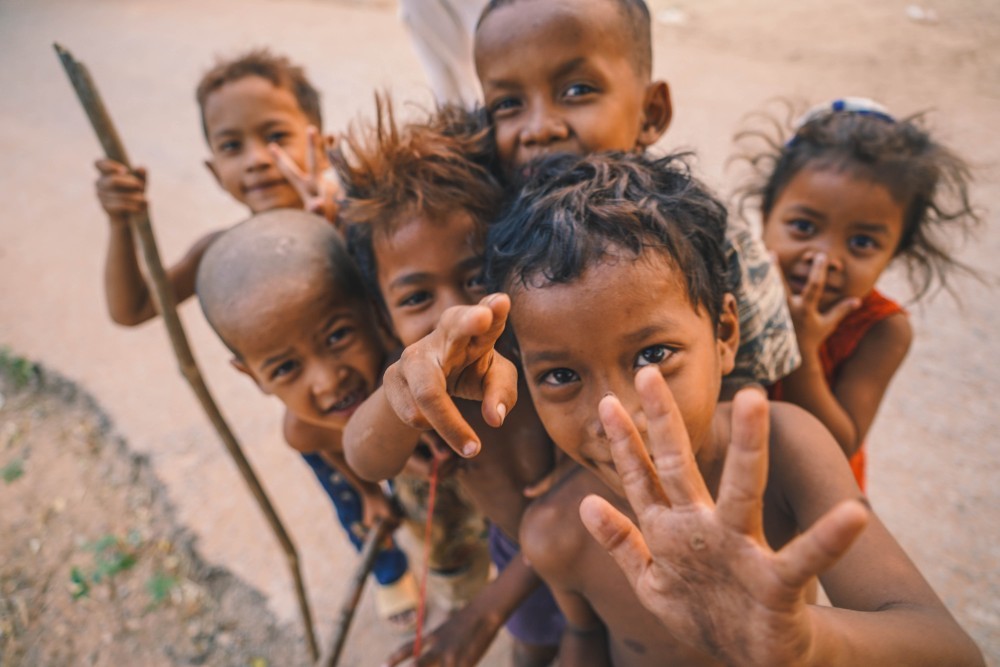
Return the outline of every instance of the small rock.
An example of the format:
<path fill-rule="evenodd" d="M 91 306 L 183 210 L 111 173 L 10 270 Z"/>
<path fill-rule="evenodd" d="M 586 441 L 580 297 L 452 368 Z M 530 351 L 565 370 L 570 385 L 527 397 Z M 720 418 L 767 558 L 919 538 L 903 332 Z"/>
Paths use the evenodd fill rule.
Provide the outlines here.
<path fill-rule="evenodd" d="M 29 547 L 32 553 L 36 555 L 40 552 L 41 548 L 41 541 L 37 538 L 33 538 L 29 540 Z"/>
<path fill-rule="evenodd" d="M 918 23 L 933 24 L 938 22 L 938 13 L 933 9 L 914 4 L 906 6 L 905 12 L 907 17 L 912 21 Z"/>
<path fill-rule="evenodd" d="M 686 24 L 688 20 L 687 14 L 679 8 L 673 7 L 661 11 L 657 13 L 656 18 L 658 22 L 665 25 L 678 26 Z"/>

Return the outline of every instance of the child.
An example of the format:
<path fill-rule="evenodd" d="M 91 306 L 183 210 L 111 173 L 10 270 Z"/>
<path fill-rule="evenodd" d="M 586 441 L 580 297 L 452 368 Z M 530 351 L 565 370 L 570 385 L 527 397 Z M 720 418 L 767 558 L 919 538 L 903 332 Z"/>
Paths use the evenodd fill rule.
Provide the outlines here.
<path fill-rule="evenodd" d="M 385 360 L 384 344 L 357 272 L 337 231 L 314 215 L 292 209 L 281 209 L 258 215 L 219 235 L 203 256 L 197 278 L 197 295 L 207 320 L 233 354 L 232 366 L 250 377 L 265 394 L 274 394 L 287 408 L 282 430 L 289 445 L 304 455 L 334 502 L 339 518 L 354 546 L 360 550 L 367 530 L 377 518 L 395 522 L 397 515 L 379 485 L 360 479 L 344 461 L 341 434 L 348 419 L 377 386 Z M 416 584 L 408 571 L 406 556 L 395 546 L 381 551 L 375 562 L 376 600 L 380 616 L 402 631 L 411 628 L 415 620 Z"/>
<path fill-rule="evenodd" d="M 788 289 L 788 299 L 803 364 L 772 389 L 772 399 L 794 402 L 820 418 L 850 459 L 858 484 L 865 488 L 865 439 L 887 387 L 905 357 L 913 336 L 908 316 L 899 304 L 881 295 L 874 287 L 882 272 L 897 258 L 906 262 L 918 299 L 938 280 L 944 286 L 949 269 L 959 266 L 940 239 L 954 227 L 963 233 L 978 219 L 970 207 L 967 194 L 968 170 L 962 161 L 930 137 L 913 118 L 896 120 L 880 106 L 866 99 L 850 98 L 815 108 L 801 120 L 791 139 L 747 158 L 763 170 L 770 166 L 753 193 L 759 197 L 764 226 L 764 242 L 775 257 Z"/>
<path fill-rule="evenodd" d="M 336 215 L 336 185 L 321 173 L 328 167 L 319 134 L 322 126 L 319 95 L 300 68 L 266 50 L 254 50 L 236 58 L 220 62 L 202 77 L 197 89 L 203 131 L 212 156 L 205 163 L 219 185 L 254 214 L 280 207 L 306 208 L 333 221 Z M 130 174 L 122 164 L 104 158 L 95 163 L 101 175 L 97 182 L 97 195 L 111 222 L 105 269 L 105 289 L 110 315 L 115 322 L 132 327 L 157 316 L 140 269 L 127 217 L 146 208 L 144 167 Z M 217 230 L 196 241 L 181 260 L 166 271 L 178 303 L 192 296 L 198 264 L 207 247 L 221 233 Z"/>
<path fill-rule="evenodd" d="M 531 397 L 550 436 L 582 467 L 527 511 L 521 532 L 525 555 L 550 585 L 568 620 L 559 658 L 564 665 L 762 664 L 982 664 L 982 657 L 883 526 L 858 500 L 858 490 L 835 442 L 816 420 L 795 406 L 766 403 L 755 389 L 744 389 L 733 404 L 717 403 L 722 376 L 732 369 L 739 339 L 735 303 L 726 290 L 722 243 L 726 211 L 673 157 L 610 156 L 556 158 L 537 166 L 517 200 L 489 232 L 487 255 L 489 281 L 510 294 L 510 318 Z M 817 574 L 836 608 L 806 605 L 802 591 Z M 655 561 L 637 534 L 623 490 L 637 506 Z M 601 543 L 594 542 L 576 515 L 579 510 Z M 629 578 L 620 575 L 609 552 L 621 563 Z M 654 468 L 664 486 L 650 483 Z"/>
<path fill-rule="evenodd" d="M 555 152 L 586 154 L 603 151 L 643 151 L 653 145 L 667 129 L 673 112 L 667 83 L 651 80 L 652 53 L 649 9 L 642 0 L 492 0 L 483 12 L 475 38 L 476 67 L 484 91 L 486 107 L 494 123 L 497 151 L 508 176 L 523 174 L 532 158 Z M 741 342 L 735 370 L 727 379 L 727 394 L 740 384 L 753 381 L 770 384 L 796 368 L 799 358 L 779 276 L 758 239 L 746 227 L 729 226 L 726 251 L 739 313 Z"/>
<path fill-rule="evenodd" d="M 419 350 L 440 350 L 443 343 L 429 335 L 450 307 L 477 304 L 482 298 L 482 252 L 486 224 L 500 208 L 503 191 L 488 169 L 494 152 L 484 117 L 455 107 L 445 107 L 428 118 L 397 127 L 390 106 L 380 104 L 376 122 L 347 136 L 343 144 L 350 154 L 338 164 L 346 194 L 343 215 L 352 250 L 396 335 L 406 348 L 402 360 L 387 370 L 386 384 L 399 381 Z M 512 396 L 506 399 L 507 409 L 487 414 L 469 402 L 459 406 L 472 426 L 464 423 L 457 432 L 441 431 L 440 436 L 458 448 L 470 442 L 483 448 L 477 458 L 457 460 L 456 478 L 474 503 L 491 520 L 490 543 L 492 556 L 502 575 L 465 609 L 434 632 L 421 665 L 437 659 L 447 664 L 475 665 L 505 621 L 514 639 L 514 665 L 545 665 L 551 662 L 562 628 L 562 619 L 553 600 L 519 554 L 516 538 L 527 501 L 522 490 L 542 478 L 553 466 L 553 447 L 529 405 L 514 409 Z M 424 421 L 411 428 L 385 403 L 382 389 L 360 408 L 344 434 L 347 459 L 364 478 L 376 480 L 396 474 L 430 425 Z M 412 653 L 405 646 L 387 661 L 396 665 Z"/>

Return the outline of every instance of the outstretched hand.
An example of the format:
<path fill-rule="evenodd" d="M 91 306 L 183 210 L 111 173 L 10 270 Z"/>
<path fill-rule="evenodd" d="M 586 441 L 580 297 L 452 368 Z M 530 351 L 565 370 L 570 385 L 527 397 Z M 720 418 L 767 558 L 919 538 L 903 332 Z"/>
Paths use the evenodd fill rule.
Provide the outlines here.
<path fill-rule="evenodd" d="M 480 613 L 469 604 L 446 620 L 432 632 L 424 638 L 421 655 L 409 664 L 419 667 L 472 667 L 478 664 L 495 639 L 501 627 L 496 615 Z M 414 640 L 403 644 L 385 660 L 382 667 L 394 667 L 414 658 Z"/>
<path fill-rule="evenodd" d="M 649 453 L 628 413 L 614 395 L 603 398 L 598 410 L 611 444 L 611 451 L 627 497 L 637 517 L 638 527 L 606 500 L 589 495 L 580 506 L 581 519 L 594 538 L 617 561 L 640 600 L 673 635 L 729 664 L 766 665 L 791 663 L 808 657 L 815 637 L 814 618 L 803 600 L 803 591 L 811 579 L 833 565 L 847 550 L 865 527 L 869 513 L 859 501 L 845 501 L 828 512 L 805 532 L 776 553 L 764 542 L 762 506 L 767 477 L 768 431 L 768 403 L 757 389 L 739 391 L 732 406 L 732 440 L 726 456 L 717 502 L 713 501 L 696 462 L 681 415 L 660 372 L 653 368 L 637 372 L 635 383 L 648 423 Z"/>
<path fill-rule="evenodd" d="M 517 394 L 517 371 L 513 364 L 497 352 L 494 347 L 505 326 L 510 307 L 510 299 L 502 293 L 486 296 L 477 306 L 454 306 L 443 313 L 437 327 L 432 333 L 405 349 L 401 358 L 386 371 L 384 378 L 386 397 L 401 420 L 415 429 L 436 431 L 448 446 L 464 457 L 475 456 L 479 451 L 481 444 L 473 429 L 461 415 L 452 397 L 481 401 L 483 418 L 490 426 L 499 427 L 516 402 Z"/>
<path fill-rule="evenodd" d="M 307 129 L 307 138 L 306 169 L 303 171 L 281 146 L 276 143 L 269 144 L 269 148 L 274 158 L 277 168 L 296 191 L 302 200 L 304 209 L 310 212 L 324 217 L 331 222 L 335 222 L 339 211 L 339 199 L 341 195 L 341 188 L 334 175 L 323 167 L 324 161 L 321 157 L 336 146 L 336 138 L 332 136 L 322 137 L 316 127 L 310 125 Z"/>
<path fill-rule="evenodd" d="M 861 303 L 857 298 L 843 298 L 833 304 L 824 312 L 820 312 L 820 302 L 826 286 L 828 259 L 825 254 L 819 253 L 813 260 L 807 281 L 801 293 L 797 295 L 792 292 L 784 278 L 789 310 L 800 349 L 804 351 L 816 351 L 825 340 L 833 333 L 844 318 L 859 307 Z"/>

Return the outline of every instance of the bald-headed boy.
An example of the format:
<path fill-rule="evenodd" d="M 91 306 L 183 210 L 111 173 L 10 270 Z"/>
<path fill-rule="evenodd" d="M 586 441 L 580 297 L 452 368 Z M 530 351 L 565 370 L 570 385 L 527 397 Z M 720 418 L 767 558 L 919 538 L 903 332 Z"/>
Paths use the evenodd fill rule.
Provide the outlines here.
<path fill-rule="evenodd" d="M 379 485 L 360 479 L 345 462 L 340 435 L 353 412 L 377 388 L 386 358 L 384 340 L 368 302 L 359 275 L 337 231 L 318 217 L 295 209 L 279 209 L 257 215 L 221 234 L 204 254 L 197 276 L 197 294 L 207 320 L 233 355 L 232 365 L 251 378 L 263 393 L 276 396 L 286 407 L 282 433 L 289 445 L 306 456 L 336 505 L 338 516 L 355 548 L 361 547 L 367 529 L 377 517 L 394 522 L 395 512 Z M 414 620 L 416 589 L 404 553 L 394 546 L 379 553 L 373 572 L 378 582 L 376 601 L 381 616 L 402 630 L 411 626 Z"/>
<path fill-rule="evenodd" d="M 513 180 L 530 172 L 532 159 L 555 153 L 589 154 L 607 151 L 643 152 L 658 142 L 670 124 L 673 108 L 667 83 L 653 79 L 650 12 L 644 0 L 491 0 L 481 17 L 475 37 L 475 61 L 487 108 L 494 126 L 498 156 L 508 177 Z M 741 339 L 734 372 L 727 377 L 727 393 L 747 382 L 771 384 L 798 367 L 800 359 L 780 277 L 760 240 L 744 224 L 731 221 L 727 230 L 726 255 L 738 309 Z"/>

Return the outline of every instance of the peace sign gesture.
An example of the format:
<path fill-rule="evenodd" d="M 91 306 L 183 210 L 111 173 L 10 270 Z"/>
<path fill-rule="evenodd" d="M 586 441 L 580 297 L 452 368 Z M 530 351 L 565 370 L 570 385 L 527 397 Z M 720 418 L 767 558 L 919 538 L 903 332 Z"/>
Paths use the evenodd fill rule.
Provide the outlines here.
<path fill-rule="evenodd" d="M 337 140 L 333 135 L 322 137 L 315 126 L 309 125 L 306 131 L 308 146 L 306 156 L 307 163 L 305 171 L 299 168 L 294 159 L 276 142 L 268 145 L 278 169 L 299 195 L 303 202 L 305 210 L 324 217 L 330 221 L 335 223 L 339 209 L 339 199 L 341 195 L 341 188 L 334 172 L 327 168 L 326 152 L 335 148 Z"/>

